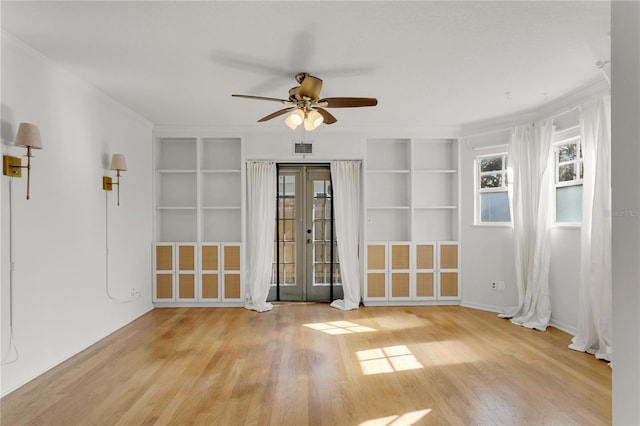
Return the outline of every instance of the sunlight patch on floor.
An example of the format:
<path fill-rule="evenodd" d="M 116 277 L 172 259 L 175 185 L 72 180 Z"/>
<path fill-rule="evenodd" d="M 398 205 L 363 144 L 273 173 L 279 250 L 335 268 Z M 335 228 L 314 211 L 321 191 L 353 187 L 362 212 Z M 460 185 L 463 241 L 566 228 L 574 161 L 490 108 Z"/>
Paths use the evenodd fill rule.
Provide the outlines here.
<path fill-rule="evenodd" d="M 375 329 L 350 322 L 346 321 L 334 321 L 332 322 L 325 322 L 319 323 L 303 324 L 303 326 L 332 335 L 347 334 L 353 333 L 368 332 L 376 331 Z"/>
<path fill-rule="evenodd" d="M 380 374 L 419 369 L 424 367 L 411 352 L 407 346 L 403 345 L 365 350 L 356 352 L 357 357 L 360 363 L 362 371 L 364 375 Z"/>
<path fill-rule="evenodd" d="M 483 357 L 471 348 L 459 341 L 438 341 L 436 342 L 427 342 L 414 345 L 416 353 L 420 355 L 421 360 L 427 367 L 432 366 L 436 366 L 457 364 L 470 363 L 481 361 Z"/>
<path fill-rule="evenodd" d="M 431 411 L 431 409 L 425 409 L 423 410 L 415 411 L 406 413 L 401 415 L 396 415 L 374 419 L 368 420 L 359 424 L 359 426 L 390 426 L 413 425 L 420 421 L 421 419 Z"/>

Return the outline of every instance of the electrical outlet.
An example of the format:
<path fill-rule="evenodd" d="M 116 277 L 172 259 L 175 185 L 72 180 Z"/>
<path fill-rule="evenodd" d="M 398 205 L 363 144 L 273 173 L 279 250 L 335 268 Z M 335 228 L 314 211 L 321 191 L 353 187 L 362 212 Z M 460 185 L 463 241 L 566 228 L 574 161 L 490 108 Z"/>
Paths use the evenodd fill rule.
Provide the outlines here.
<path fill-rule="evenodd" d="M 492 281 L 491 283 L 490 281 L 490 289 L 495 290 L 499 289 L 498 288 L 498 283 L 496 281 Z"/>

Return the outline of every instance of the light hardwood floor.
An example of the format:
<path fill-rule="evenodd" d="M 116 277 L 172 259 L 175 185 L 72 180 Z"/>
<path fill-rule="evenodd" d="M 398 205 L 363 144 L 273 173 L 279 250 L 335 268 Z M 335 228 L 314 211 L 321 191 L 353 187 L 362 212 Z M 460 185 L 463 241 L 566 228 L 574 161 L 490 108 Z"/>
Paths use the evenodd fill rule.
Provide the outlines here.
<path fill-rule="evenodd" d="M 458 307 L 375 307 L 343 312 L 322 304 L 280 304 L 270 312 L 260 314 L 239 308 L 156 309 L 0 400 L 2 425 L 109 425 L 186 424 L 211 425 L 285 425 L 494 424 L 521 425 L 560 424 L 611 424 L 611 371 L 608 365 L 592 356 L 567 349 L 571 336 L 551 327 L 544 333 L 517 327 L 491 313 Z"/>

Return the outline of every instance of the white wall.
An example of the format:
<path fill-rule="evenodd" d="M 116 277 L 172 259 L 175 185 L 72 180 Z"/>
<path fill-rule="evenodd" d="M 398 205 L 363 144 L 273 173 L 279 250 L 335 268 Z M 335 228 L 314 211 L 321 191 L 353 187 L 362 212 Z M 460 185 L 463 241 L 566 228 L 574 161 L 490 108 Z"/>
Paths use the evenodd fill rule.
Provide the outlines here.
<path fill-rule="evenodd" d="M 2 366 L 0 392 L 4 395 L 143 314 L 152 308 L 150 291 L 151 249 L 151 125 L 147 122 L 4 32 L 2 38 L 2 153 L 22 157 L 26 150 L 12 146 L 19 122 L 32 122 L 40 127 L 44 149 L 36 152 L 32 163 L 31 200 L 25 200 L 26 178 L 12 179 L 13 227 L 9 227 L 9 177 L 1 177 L 2 245 L 2 346 L 3 362 L 13 359 L 13 352 L 6 356 L 9 346 L 9 237 L 12 232 L 15 269 L 13 276 L 13 321 L 18 360 Z M 123 172 L 120 208 L 116 206 L 115 192 L 107 193 L 101 189 L 101 176 L 112 173 L 106 170 L 111 154 L 117 152 L 126 154 L 129 171 Z M 133 288 L 140 292 L 139 300 L 125 304 L 115 304 L 105 295 L 106 211 L 109 215 L 109 275 L 111 294 L 121 299 L 128 299 Z"/>
<path fill-rule="evenodd" d="M 640 425 L 640 184 L 640 124 L 638 118 L 640 114 L 640 2 L 612 2 L 612 64 L 612 117 L 612 205 L 613 209 L 612 228 L 613 310 L 613 425 Z"/>

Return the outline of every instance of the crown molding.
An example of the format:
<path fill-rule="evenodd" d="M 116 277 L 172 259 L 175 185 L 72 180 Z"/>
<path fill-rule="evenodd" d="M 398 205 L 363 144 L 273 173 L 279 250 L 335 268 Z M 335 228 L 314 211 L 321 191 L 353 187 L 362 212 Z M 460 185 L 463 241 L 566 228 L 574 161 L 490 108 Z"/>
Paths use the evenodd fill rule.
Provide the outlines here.
<path fill-rule="evenodd" d="M 595 97 L 604 96 L 610 93 L 610 87 L 608 82 L 602 78 L 598 78 L 583 86 L 570 92 L 565 95 L 550 102 L 542 106 L 518 113 L 493 119 L 470 123 L 461 126 L 461 137 L 471 137 L 491 133 L 495 133 L 505 131 L 516 126 L 541 120 L 547 118 L 558 116 L 571 111 L 585 102 Z"/>

